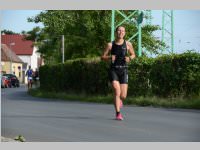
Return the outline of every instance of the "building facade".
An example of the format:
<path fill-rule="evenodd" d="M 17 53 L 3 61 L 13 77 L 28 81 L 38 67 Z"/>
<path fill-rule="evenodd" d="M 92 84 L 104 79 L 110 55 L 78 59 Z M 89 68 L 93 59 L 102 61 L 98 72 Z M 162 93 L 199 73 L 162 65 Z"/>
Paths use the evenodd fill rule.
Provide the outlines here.
<path fill-rule="evenodd" d="M 23 81 L 22 68 L 24 62 L 12 51 L 4 44 L 1 44 L 1 73 L 4 74 L 6 73 L 11 74 L 15 74 L 21 83 L 23 83 Z"/>
<path fill-rule="evenodd" d="M 34 71 L 40 67 L 40 66 L 44 64 L 44 63 L 39 60 L 41 60 L 40 55 L 41 54 L 36 51 L 38 50 L 36 46 L 34 46 L 34 42 L 29 40 L 27 40 L 25 39 L 25 35 L 17 34 L 5 34 L 1 35 L 1 43 L 2 43 L 8 46 L 23 62 L 23 64 L 21 69 L 22 73 L 22 81 L 23 83 L 27 83 L 27 79 L 25 75 L 25 74 L 27 70 L 30 65 L 33 70 Z"/>

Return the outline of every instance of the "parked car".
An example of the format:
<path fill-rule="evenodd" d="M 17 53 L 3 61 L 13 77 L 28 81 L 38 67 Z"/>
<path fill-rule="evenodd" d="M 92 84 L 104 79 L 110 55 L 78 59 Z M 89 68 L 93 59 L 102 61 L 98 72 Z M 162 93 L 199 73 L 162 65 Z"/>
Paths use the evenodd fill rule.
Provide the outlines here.
<path fill-rule="evenodd" d="M 9 88 L 7 87 L 11 88 L 11 79 L 10 78 L 6 76 L 2 76 L 1 79 L 1 87 L 4 88 Z"/>
<path fill-rule="evenodd" d="M 13 74 L 4 74 L 2 75 L 8 77 L 11 81 L 11 86 L 17 87 L 21 86 L 20 85 L 18 78 Z"/>

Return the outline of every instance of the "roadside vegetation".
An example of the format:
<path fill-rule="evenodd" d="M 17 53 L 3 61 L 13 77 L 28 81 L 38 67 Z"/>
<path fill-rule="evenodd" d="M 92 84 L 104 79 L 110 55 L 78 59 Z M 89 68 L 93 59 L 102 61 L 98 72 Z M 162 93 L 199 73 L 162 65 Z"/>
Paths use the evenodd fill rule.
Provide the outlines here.
<path fill-rule="evenodd" d="M 27 35 L 26 39 L 34 41 L 34 45 L 38 46 L 38 51 L 44 59 L 45 65 L 40 67 L 39 71 L 40 81 L 40 89 L 33 89 L 29 91 L 31 95 L 41 97 L 80 101 L 104 103 L 112 103 L 112 88 L 108 80 L 108 73 L 109 63 L 100 61 L 100 57 L 105 45 L 110 39 L 111 18 L 112 18 L 111 11 L 99 10 L 46 10 L 35 16 L 28 18 L 28 22 L 43 23 L 44 28 L 37 27 L 23 34 Z M 137 53 L 138 45 L 137 38 L 133 38 L 131 42 L 136 53 L 136 58 L 128 65 L 129 82 L 128 97 L 125 103 L 131 105 L 164 107 L 187 108 L 200 109 L 200 53 L 189 50 L 181 54 L 171 54 L 165 55 L 160 50 L 168 46 L 154 36 L 154 32 L 161 30 L 160 26 L 154 25 L 142 25 L 142 48 L 146 50 L 142 52 L 142 57 L 137 57 Z M 133 33 L 137 33 L 137 24 L 125 23 L 127 37 L 131 37 Z M 65 36 L 64 44 L 65 52 L 64 63 L 61 63 L 62 57 L 62 52 L 61 35 Z M 123 11 L 127 16 L 133 13 L 135 10 Z M 119 21 L 123 18 L 117 15 L 115 21 Z M 147 56 L 151 53 L 157 56 L 154 58 Z M 137 18 L 139 14 L 135 13 L 133 18 Z"/>
<path fill-rule="evenodd" d="M 195 109 L 200 109 L 200 99 L 199 97 L 190 99 L 189 98 L 187 99 L 176 98 L 176 99 L 152 97 L 141 97 L 143 96 L 137 97 L 133 97 L 129 96 L 124 102 L 124 105 L 127 106 L 148 106 L 155 107 L 172 108 L 176 108 Z M 104 96 L 100 95 L 98 96 L 82 94 L 79 94 L 71 92 L 67 93 L 63 92 L 50 92 L 42 90 L 38 88 L 36 89 L 31 89 L 29 92 L 30 95 L 37 97 L 44 98 L 48 98 L 48 100 L 61 100 L 72 101 L 89 102 L 107 104 L 113 104 L 113 96 L 111 95 Z"/>

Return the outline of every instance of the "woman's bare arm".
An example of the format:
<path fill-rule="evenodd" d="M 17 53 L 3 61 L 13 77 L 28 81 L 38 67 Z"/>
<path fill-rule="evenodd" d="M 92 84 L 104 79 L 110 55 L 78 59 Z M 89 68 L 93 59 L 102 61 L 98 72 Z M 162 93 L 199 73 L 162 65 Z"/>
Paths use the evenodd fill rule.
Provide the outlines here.
<path fill-rule="evenodd" d="M 107 61 L 111 59 L 111 56 L 109 56 L 109 51 L 110 53 L 112 45 L 113 44 L 109 43 L 105 46 L 107 47 L 104 49 L 103 55 L 102 53 L 101 59 Z"/>

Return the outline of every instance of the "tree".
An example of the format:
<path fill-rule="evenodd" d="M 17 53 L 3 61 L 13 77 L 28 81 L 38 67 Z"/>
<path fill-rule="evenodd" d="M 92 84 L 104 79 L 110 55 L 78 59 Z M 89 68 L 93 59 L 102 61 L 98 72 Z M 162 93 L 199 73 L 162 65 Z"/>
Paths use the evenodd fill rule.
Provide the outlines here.
<path fill-rule="evenodd" d="M 1 34 L 19 34 L 14 32 L 13 31 L 4 29 L 4 30 L 1 31 Z"/>
<path fill-rule="evenodd" d="M 45 31 L 45 30 L 38 27 L 36 27 L 31 30 L 26 32 L 25 35 L 26 35 L 25 39 L 33 41 L 34 45 L 39 48 L 37 52 L 39 52 L 45 60 L 45 62 L 46 64 L 51 63 L 55 63 L 57 59 L 57 57 L 59 57 L 57 52 L 54 50 L 60 48 L 56 46 L 59 44 L 58 43 L 55 39 L 51 39 L 50 35 L 46 32 Z"/>
<path fill-rule="evenodd" d="M 45 38 L 49 39 L 49 42 L 45 44 L 43 41 L 43 46 L 39 46 L 39 51 L 43 53 L 47 56 L 51 54 L 51 57 L 55 55 L 54 60 L 55 58 L 57 62 L 61 62 L 61 35 L 65 35 L 65 59 L 70 59 L 82 57 L 93 57 L 101 55 L 103 49 L 106 43 L 110 41 L 111 23 L 111 10 L 51 10 L 47 11 L 44 11 L 34 17 L 28 19 L 29 22 L 33 22 L 37 23 L 42 22 L 45 26 L 40 30 L 40 34 L 38 34 L 40 41 L 45 40 Z M 149 51 L 153 53 L 157 53 L 163 43 L 154 37 L 153 34 L 154 31 L 159 30 L 158 26 L 147 25 L 142 27 L 142 37 L 143 41 L 142 45 Z M 128 35 L 137 31 L 136 25 L 134 26 L 127 25 L 126 30 Z M 134 46 L 135 50 L 137 50 L 137 38 L 130 42 L 132 42 Z M 34 38 L 35 30 L 31 34 Z"/>

